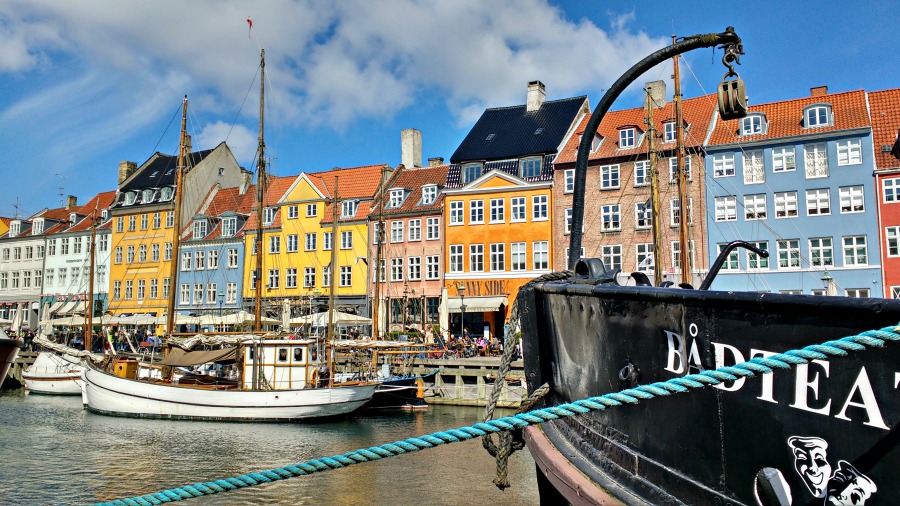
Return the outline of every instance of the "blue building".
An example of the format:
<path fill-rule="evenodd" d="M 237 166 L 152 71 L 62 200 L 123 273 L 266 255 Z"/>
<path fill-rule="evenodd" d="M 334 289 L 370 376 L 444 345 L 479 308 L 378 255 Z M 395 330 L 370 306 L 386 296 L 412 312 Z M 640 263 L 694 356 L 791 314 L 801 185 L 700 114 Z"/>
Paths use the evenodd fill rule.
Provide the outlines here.
<path fill-rule="evenodd" d="M 770 253 L 768 260 L 742 248 L 732 253 L 715 280 L 712 289 L 875 297 L 883 297 L 876 198 L 873 175 L 874 157 L 871 123 L 864 91 L 828 94 L 826 87 L 814 88 L 810 97 L 753 106 L 746 118 L 727 121 L 717 120 L 710 133 L 705 161 L 707 187 L 706 210 L 710 265 L 728 241 L 739 239 L 748 240 Z"/>
<path fill-rule="evenodd" d="M 176 309 L 178 313 L 198 316 L 211 314 L 216 315 L 230 314 L 240 310 L 244 267 L 244 229 L 255 195 L 253 188 L 243 185 L 238 188 L 218 189 L 203 212 L 194 216 L 182 238 L 178 261 L 178 281 L 176 287 Z"/>

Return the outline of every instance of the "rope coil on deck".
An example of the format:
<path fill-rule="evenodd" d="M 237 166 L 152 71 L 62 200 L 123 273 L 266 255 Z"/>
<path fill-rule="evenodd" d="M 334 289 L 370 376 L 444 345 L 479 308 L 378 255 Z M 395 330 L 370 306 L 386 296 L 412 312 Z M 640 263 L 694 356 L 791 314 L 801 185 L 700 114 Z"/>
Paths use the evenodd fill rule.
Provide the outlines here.
<path fill-rule="evenodd" d="M 759 357 L 737 364 L 620 391 L 556 406 L 531 411 L 471 425 L 398 441 L 329 457 L 324 457 L 273 469 L 250 473 L 235 477 L 205 482 L 100 504 L 117 505 L 156 505 L 218 493 L 349 466 L 355 464 L 374 461 L 441 445 L 463 441 L 489 434 L 518 429 L 552 420 L 629 404 L 636 404 L 643 400 L 684 392 L 739 379 L 772 373 L 776 369 L 789 369 L 793 366 L 808 363 L 813 360 L 845 356 L 850 352 L 884 347 L 885 343 L 900 341 L 899 327 L 886 327 L 879 330 L 871 330 L 855 335 L 773 355 L 767 358 Z"/>

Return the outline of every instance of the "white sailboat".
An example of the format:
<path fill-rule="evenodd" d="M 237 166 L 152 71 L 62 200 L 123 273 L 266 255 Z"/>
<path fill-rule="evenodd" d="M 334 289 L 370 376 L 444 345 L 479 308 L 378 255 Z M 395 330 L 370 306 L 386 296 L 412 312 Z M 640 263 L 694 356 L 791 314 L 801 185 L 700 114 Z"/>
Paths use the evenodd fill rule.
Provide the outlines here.
<path fill-rule="evenodd" d="M 167 339 L 168 355 L 156 364 L 173 368 L 212 364 L 216 374 L 184 374 L 176 380 L 171 373 L 158 378 L 141 374 L 139 362 L 132 360 L 113 360 L 105 369 L 89 363 L 83 375 L 83 400 L 88 410 L 107 415 L 157 418 L 241 421 L 292 421 L 341 415 L 354 411 L 372 398 L 377 385 L 364 382 L 332 383 L 329 357 L 317 341 L 289 339 L 257 334 L 249 335 L 203 336 L 187 339 L 171 336 Z M 260 124 L 258 155 L 258 219 L 257 247 L 261 252 L 265 175 L 263 128 L 263 104 L 265 76 L 264 50 L 261 55 Z M 185 167 L 185 130 L 187 103 L 186 98 L 183 105 L 182 138 L 176 180 L 175 224 L 179 223 L 183 171 Z M 174 300 L 169 301 L 167 332 L 174 328 Z M 259 296 L 256 298 L 256 332 L 261 319 Z M 179 233 L 175 233 L 173 258 L 178 258 Z M 257 255 L 257 269 L 262 273 L 262 255 Z M 211 349 L 193 350 L 199 345 L 215 347 Z M 230 370 L 230 374 L 222 374 L 223 370 Z"/>
<path fill-rule="evenodd" d="M 81 357 L 70 352 L 79 351 L 48 341 L 40 336 L 35 339 L 36 344 L 47 346 L 55 345 L 64 348 L 57 352 L 46 350 L 39 353 L 33 364 L 23 371 L 22 375 L 26 390 L 30 393 L 48 395 L 81 395 L 81 377 L 84 370 Z"/>

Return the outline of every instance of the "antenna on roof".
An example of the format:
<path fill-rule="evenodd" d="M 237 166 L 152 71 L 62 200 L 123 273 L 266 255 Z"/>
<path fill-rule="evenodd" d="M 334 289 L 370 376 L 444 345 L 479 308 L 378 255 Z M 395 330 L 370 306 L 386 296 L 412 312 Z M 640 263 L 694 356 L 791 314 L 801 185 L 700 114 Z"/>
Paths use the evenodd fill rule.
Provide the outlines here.
<path fill-rule="evenodd" d="M 19 201 L 19 197 L 16 197 L 16 201 L 14 205 L 13 204 L 14 210 L 14 219 L 21 219 L 22 217 L 22 213 L 21 215 L 22 208 Z"/>
<path fill-rule="evenodd" d="M 60 186 L 58 186 L 59 193 L 58 194 L 59 199 L 60 207 L 64 207 L 65 203 L 64 199 L 65 195 L 63 181 L 60 181 Z M 65 179 L 66 177 L 65 175 L 58 173 L 53 174 L 61 180 Z"/>

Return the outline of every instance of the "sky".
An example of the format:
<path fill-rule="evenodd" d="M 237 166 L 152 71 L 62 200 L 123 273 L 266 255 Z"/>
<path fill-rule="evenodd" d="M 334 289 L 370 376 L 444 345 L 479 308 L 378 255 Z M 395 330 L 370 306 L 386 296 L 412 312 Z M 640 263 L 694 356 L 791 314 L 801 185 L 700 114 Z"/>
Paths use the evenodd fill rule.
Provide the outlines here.
<path fill-rule="evenodd" d="M 242 2 L 229 0 L 160 1 L 90 0 L 3 0 L 0 9 L 0 216 L 29 216 L 45 208 L 61 207 L 67 194 L 84 203 L 97 193 L 116 189 L 119 161 L 142 163 L 156 152 L 177 155 L 182 97 L 189 98 L 188 130 L 195 149 L 208 149 L 226 141 L 243 167 L 255 169 L 258 123 L 260 49 L 266 49 L 266 143 L 270 170 L 279 176 L 374 164 L 400 164 L 400 130 L 414 127 L 422 132 L 424 159 L 451 156 L 485 108 L 524 105 L 528 81 L 542 80 L 549 100 L 587 95 L 593 109 L 611 83 L 636 62 L 678 37 L 736 29 L 746 52 L 736 69 L 745 81 L 751 105 L 808 96 L 812 87 L 827 85 L 830 92 L 889 89 L 900 86 L 896 31 L 900 17 L 896 3 L 876 0 L 797 2 L 644 1 L 639 2 L 516 0 L 371 0 Z M 683 95 L 687 98 L 714 92 L 726 71 L 721 50 L 701 49 L 684 55 L 681 67 Z M 640 106 L 639 83 L 665 78 L 671 91 L 671 63 L 649 70 L 613 106 L 614 110 Z"/>

